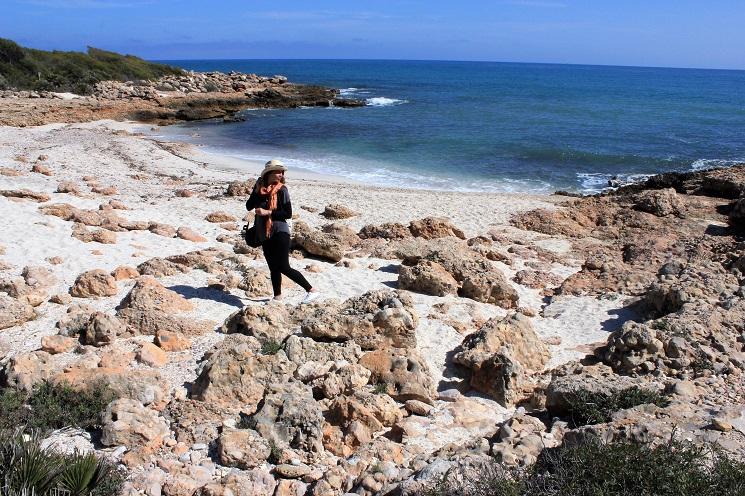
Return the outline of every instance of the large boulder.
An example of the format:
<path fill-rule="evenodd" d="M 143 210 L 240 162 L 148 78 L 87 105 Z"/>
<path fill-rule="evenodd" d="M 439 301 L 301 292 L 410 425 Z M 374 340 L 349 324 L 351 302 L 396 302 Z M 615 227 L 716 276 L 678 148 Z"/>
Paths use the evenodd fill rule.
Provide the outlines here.
<path fill-rule="evenodd" d="M 166 288 L 153 277 L 140 277 L 128 294 L 123 298 L 119 305 L 118 309 L 130 308 L 140 310 L 157 310 L 169 314 L 173 313 L 191 311 L 193 307 L 192 303 L 177 293 Z"/>
<path fill-rule="evenodd" d="M 237 287 L 245 291 L 246 296 L 251 297 L 258 297 L 271 295 L 273 290 L 271 283 L 269 271 L 257 269 L 253 267 L 247 267 L 242 270 L 243 274 L 243 279 L 239 282 Z"/>
<path fill-rule="evenodd" d="M 324 210 L 321 214 L 325 217 L 331 219 L 344 219 L 352 217 L 359 215 L 359 213 L 343 205 L 339 204 L 331 204 L 326 206 Z"/>
<path fill-rule="evenodd" d="M 371 371 L 370 380 L 371 384 L 384 385 L 388 394 L 398 401 L 416 400 L 431 404 L 436 395 L 435 389 L 428 366 L 415 349 L 408 350 L 393 348 L 370 351 L 361 357 L 359 364 Z"/>
<path fill-rule="evenodd" d="M 230 467 L 236 467 L 242 469 L 251 469 L 262 465 L 269 457 L 271 453 L 269 441 L 261 437 L 256 431 L 248 429 L 226 429 L 221 434 L 218 440 L 218 445 L 217 454 L 222 465 Z"/>
<path fill-rule="evenodd" d="M 261 343 L 254 337 L 235 334 L 227 337 L 209 353 L 201 367 L 201 372 L 193 385 L 192 397 L 198 400 L 240 408 L 243 412 L 253 413 L 264 396 L 265 387 L 269 384 L 276 384 L 286 382 L 290 379 L 296 366 L 288 360 L 284 352 L 280 350 L 277 354 L 265 355 L 260 353 Z"/>
<path fill-rule="evenodd" d="M 389 240 L 402 239 L 412 237 L 411 231 L 404 225 L 399 223 L 385 223 L 381 225 L 366 225 L 359 231 L 358 236 L 362 239 L 370 239 L 379 238 Z"/>
<path fill-rule="evenodd" d="M 449 294 L 457 294 L 459 287 L 458 283 L 449 272 L 448 272 L 438 263 L 426 260 L 422 260 L 413 266 L 401 266 L 399 271 L 398 284 L 399 289 L 409 290 L 435 296 L 445 296 Z"/>
<path fill-rule="evenodd" d="M 223 324 L 219 331 L 229 334 L 237 333 L 256 337 L 260 342 L 264 343 L 272 341 L 280 344 L 292 331 L 291 320 L 286 306 L 281 304 L 269 304 L 267 305 L 249 305 L 230 315 Z"/>
<path fill-rule="evenodd" d="M 110 388 L 118 397 L 132 399 L 146 405 L 160 405 L 166 398 L 167 390 L 167 384 L 158 372 L 149 370 L 135 370 L 116 367 L 81 368 L 77 367 L 67 369 L 52 376 L 50 380 L 56 383 L 66 383 L 78 390 L 83 390 L 100 385 L 104 385 Z"/>
<path fill-rule="evenodd" d="M 681 216 L 685 209 L 684 204 L 674 188 L 668 188 L 660 190 L 648 190 L 638 194 L 635 199 L 635 209 L 652 214 L 660 217 L 664 217 L 672 215 Z"/>
<path fill-rule="evenodd" d="M 30 392 L 36 384 L 48 379 L 54 374 L 54 366 L 50 354 L 43 351 L 34 351 L 36 352 L 18 354 L 10 358 L 4 369 L 3 374 L 6 385 L 21 390 Z"/>
<path fill-rule="evenodd" d="M 157 257 L 155 257 L 140 264 L 137 268 L 138 272 L 142 275 L 149 275 L 155 277 L 165 277 L 187 272 L 190 270 L 187 266 L 172 261 Z"/>
<path fill-rule="evenodd" d="M 416 344 L 415 331 L 418 323 L 418 319 L 410 298 L 404 294 L 386 290 L 375 290 L 347 300 L 342 304 L 335 305 L 328 303 L 314 308 L 314 312 L 301 322 L 301 331 L 306 335 L 318 339 L 345 340 L 353 340 L 366 350 L 388 347 L 414 348 Z"/>
<path fill-rule="evenodd" d="M 116 295 L 118 291 L 115 279 L 107 272 L 101 269 L 94 269 L 83 273 L 79 275 L 70 290 L 72 296 L 84 298 L 95 297 L 103 297 Z"/>
<path fill-rule="evenodd" d="M 296 222 L 294 226 L 293 237 L 293 243 L 312 255 L 328 259 L 335 262 L 340 261 L 349 247 L 344 243 L 344 239 L 340 236 L 336 234 L 323 232 L 312 228 L 303 222 Z"/>
<path fill-rule="evenodd" d="M 383 394 L 376 394 L 358 390 L 353 396 L 341 396 L 334 399 L 330 406 L 326 415 L 329 422 L 340 429 L 341 437 L 338 441 L 351 448 L 358 447 L 372 441 L 374 435 L 387 427 L 394 426 L 403 416 L 400 408 L 390 396 Z M 326 446 L 335 453 L 350 453 L 339 446 Z"/>
<path fill-rule="evenodd" d="M 321 454 L 323 450 L 323 429 L 324 419 L 320 405 L 314 399 L 311 389 L 307 386 L 297 382 L 290 382 L 281 384 L 269 384 L 258 410 L 251 418 L 257 432 L 265 439 L 269 440 L 279 447 L 286 447 L 311 454 Z"/>
<path fill-rule="evenodd" d="M 85 344 L 95 346 L 102 346 L 113 343 L 117 337 L 125 332 L 126 326 L 118 319 L 114 316 L 101 312 L 96 312 L 90 318 L 81 336 L 81 341 Z"/>
<path fill-rule="evenodd" d="M 34 318 L 35 314 L 33 307 L 25 302 L 20 301 L 0 292 L 0 329 L 4 329 L 22 324 Z"/>
<path fill-rule="evenodd" d="M 463 342 L 461 351 L 454 356 L 453 361 L 471 370 L 470 383 L 471 387 L 491 396 L 504 405 L 512 404 L 518 400 L 527 381 L 527 371 L 539 372 L 551 357 L 547 347 L 533 329 L 529 319 L 521 314 L 513 314 L 502 319 L 490 319 L 476 332 L 466 337 Z"/>
<path fill-rule="evenodd" d="M 116 446 L 123 445 L 131 449 L 135 447 L 155 448 L 159 447 L 170 433 L 167 421 L 159 416 L 157 412 L 132 399 L 122 398 L 112 402 L 107 408 L 104 414 L 101 439 L 101 443 L 105 446 Z"/>
<path fill-rule="evenodd" d="M 248 180 L 244 181 L 233 181 L 228 185 L 225 195 L 233 197 L 246 197 L 250 196 L 254 186 L 255 182 L 254 180 Z"/>
<path fill-rule="evenodd" d="M 467 239 L 463 231 L 454 226 L 450 220 L 446 218 L 436 217 L 428 217 L 423 219 L 413 221 L 410 223 L 409 230 L 414 237 L 421 237 L 427 239 L 431 239 L 452 236 L 462 239 Z"/>

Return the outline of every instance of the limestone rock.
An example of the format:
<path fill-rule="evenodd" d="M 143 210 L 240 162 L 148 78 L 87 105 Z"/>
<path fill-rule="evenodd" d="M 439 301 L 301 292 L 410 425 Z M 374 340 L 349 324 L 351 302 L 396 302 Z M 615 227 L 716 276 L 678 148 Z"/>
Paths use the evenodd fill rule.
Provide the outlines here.
<path fill-rule="evenodd" d="M 190 349 L 192 345 L 191 341 L 181 333 L 168 331 L 169 330 L 159 330 L 155 336 L 155 343 L 162 349 L 167 352 L 184 351 Z"/>
<path fill-rule="evenodd" d="M 398 279 L 398 288 L 436 296 L 445 296 L 449 294 L 457 294 L 459 287 L 458 283 L 449 272 L 448 272 L 438 263 L 426 260 L 422 260 L 413 266 L 401 266 Z"/>
<path fill-rule="evenodd" d="M 412 221 L 409 227 L 411 234 L 416 237 L 421 237 L 427 239 L 431 239 L 452 236 L 462 239 L 466 239 L 465 234 L 461 230 L 454 226 L 450 220 L 446 218 L 434 217 L 428 217 L 423 219 Z"/>
<path fill-rule="evenodd" d="M 116 295 L 118 291 L 115 280 L 110 274 L 103 270 L 99 269 L 94 269 L 83 273 L 79 275 L 70 290 L 70 294 L 75 297 L 87 298 L 92 297 L 103 297 Z"/>
<path fill-rule="evenodd" d="M 521 314 L 514 314 L 503 319 L 491 319 L 481 327 L 479 331 L 468 336 L 463 341 L 462 350 L 455 355 L 453 361 L 471 370 L 470 386 L 493 397 L 502 404 L 509 405 L 520 399 L 521 390 L 526 382 L 527 371 L 540 371 L 551 356 L 546 346 L 533 329 L 529 319 Z"/>
<path fill-rule="evenodd" d="M 243 278 L 240 282 L 237 287 L 245 291 L 246 296 L 251 297 L 257 297 L 271 295 L 273 290 L 272 289 L 270 277 L 268 272 L 251 267 L 247 267 L 243 272 Z"/>
<path fill-rule="evenodd" d="M 173 226 L 166 224 L 154 222 L 150 222 L 147 229 L 154 234 L 168 238 L 172 238 L 176 237 L 176 230 Z"/>
<path fill-rule="evenodd" d="M 104 412 L 101 443 L 106 446 L 113 446 L 124 445 L 130 447 L 158 448 L 163 442 L 164 438 L 168 436 L 170 432 L 167 422 L 154 411 L 145 407 L 137 401 L 125 398 L 121 398 L 111 403 Z"/>
<path fill-rule="evenodd" d="M 154 278 L 149 276 L 143 276 L 137 280 L 135 284 L 128 294 L 123 298 L 117 309 L 123 309 L 128 308 L 140 310 L 155 310 L 169 314 L 194 310 L 192 303 L 177 293 L 166 288 Z"/>
<path fill-rule="evenodd" d="M 291 377 L 295 367 L 281 350 L 273 355 L 263 355 L 258 352 L 261 346 L 257 338 L 236 334 L 227 336 L 210 354 L 206 355 L 199 375 L 193 385 L 192 398 L 216 404 L 240 405 L 244 411 L 253 412 L 264 396 L 265 387 L 269 384 L 280 384 L 286 382 Z"/>
<path fill-rule="evenodd" d="M 339 204 L 331 204 L 327 205 L 321 215 L 328 218 L 333 219 L 343 219 L 353 217 L 359 215 L 359 213 L 343 205 Z"/>
<path fill-rule="evenodd" d="M 128 266 L 119 266 L 113 270 L 111 274 L 116 281 L 135 279 L 140 275 L 138 271 L 134 267 Z"/>
<path fill-rule="evenodd" d="M 685 207 L 679 196 L 674 188 L 667 188 L 660 190 L 648 190 L 637 195 L 636 199 L 635 208 L 644 212 L 650 213 L 660 217 L 664 217 L 672 215 L 679 216 L 683 214 Z"/>
<path fill-rule="evenodd" d="M 405 350 L 394 348 L 370 351 L 361 357 L 359 364 L 371 371 L 370 383 L 375 384 L 385 384 L 387 393 L 396 400 L 403 402 L 410 400 L 416 400 L 432 404 L 436 394 L 429 370 L 425 362 L 415 349 Z"/>
<path fill-rule="evenodd" d="M 291 333 L 292 327 L 290 317 L 285 306 L 280 304 L 271 304 L 267 305 L 248 305 L 228 317 L 219 331 L 229 334 L 238 333 L 256 337 L 260 342 L 265 343 L 270 341 L 280 343 Z"/>
<path fill-rule="evenodd" d="M 191 228 L 182 226 L 178 228 L 176 233 L 177 237 L 186 240 L 194 242 L 206 242 L 209 240 Z"/>
<path fill-rule="evenodd" d="M 293 243 L 311 254 L 337 262 L 341 260 L 348 247 L 344 243 L 342 238 L 335 234 L 325 233 L 311 228 L 303 222 L 298 222 L 294 224 Z"/>
<path fill-rule="evenodd" d="M 104 384 L 111 388 L 120 398 L 129 398 L 146 405 L 153 404 L 160 404 L 166 397 L 166 384 L 160 374 L 156 371 L 119 368 L 96 367 L 98 368 L 69 368 L 62 372 L 52 375 L 51 381 L 57 383 L 66 383 L 79 390 L 84 390 L 98 384 Z"/>
<path fill-rule="evenodd" d="M 226 191 L 226 195 L 232 197 L 246 197 L 250 196 L 254 186 L 255 182 L 254 180 L 248 180 L 246 181 L 232 181 L 228 186 Z"/>
<path fill-rule="evenodd" d="M 90 318 L 81 337 L 83 343 L 94 346 L 102 346 L 113 343 L 119 335 L 123 334 L 126 329 L 124 324 L 117 318 L 108 314 L 100 312 L 95 312 Z"/>
<path fill-rule="evenodd" d="M 71 351 L 78 343 L 76 339 L 69 337 L 58 335 L 51 335 L 49 336 L 44 336 L 41 341 L 42 351 L 46 352 L 52 355 Z"/>
<path fill-rule="evenodd" d="M 251 469 L 262 465 L 269 457 L 271 452 L 269 442 L 260 436 L 256 431 L 247 429 L 227 429 L 223 431 L 218 440 L 218 448 L 217 453 L 221 464 L 230 467 L 237 467 L 243 469 Z"/>
<path fill-rule="evenodd" d="M 42 381 L 50 378 L 54 372 L 54 365 L 52 364 L 50 355 L 43 351 L 38 351 L 34 352 L 18 354 L 10 358 L 4 370 L 5 383 L 11 387 L 29 392 L 33 389 L 34 386 Z"/>
<path fill-rule="evenodd" d="M 86 328 L 94 311 L 89 305 L 71 305 L 67 310 L 67 312 L 56 324 L 59 334 L 63 336 L 78 338 Z"/>
<path fill-rule="evenodd" d="M 144 343 L 137 354 L 137 358 L 139 362 L 152 367 L 160 367 L 168 363 L 168 357 L 164 350 L 151 343 Z"/>
<path fill-rule="evenodd" d="M 375 434 L 387 426 L 392 426 L 402 419 L 402 413 L 394 401 L 387 395 L 358 391 L 352 396 L 342 396 L 335 399 L 330 406 L 327 417 L 330 423 L 341 428 L 343 433 L 342 442 L 351 447 L 363 445 L 370 442 Z"/>
<path fill-rule="evenodd" d="M 385 223 L 379 226 L 373 225 L 367 225 L 362 228 L 358 234 L 361 239 L 367 239 L 380 238 L 388 240 L 392 240 L 408 238 L 412 236 L 411 231 L 405 225 L 398 223 Z"/>
<path fill-rule="evenodd" d="M 237 218 L 230 214 L 220 211 L 216 211 L 218 212 L 213 212 L 207 215 L 205 218 L 208 222 L 215 223 L 233 222 L 237 221 Z"/>
<path fill-rule="evenodd" d="M 35 314 L 33 307 L 26 303 L 20 301 L 0 292 L 0 330 L 15 326 L 20 325 L 34 318 Z"/>
<path fill-rule="evenodd" d="M 323 307 L 315 307 L 312 314 L 301 322 L 301 330 L 305 335 L 315 338 L 339 340 L 353 340 L 366 350 L 377 349 L 390 346 L 406 348 L 412 348 L 416 346 L 415 330 L 419 321 L 409 297 L 403 294 L 385 290 L 377 290 L 368 292 L 358 297 L 351 298 L 337 306 L 324 302 Z"/>
<path fill-rule="evenodd" d="M 323 452 L 323 429 L 324 419 L 320 406 L 313 398 L 312 392 L 308 386 L 295 382 L 280 384 L 268 384 L 260 407 L 255 414 L 251 417 L 256 426 L 255 430 L 265 439 L 272 441 L 276 445 L 281 447 L 286 446 L 299 451 L 318 454 Z"/>
<path fill-rule="evenodd" d="M 187 266 L 180 264 L 158 257 L 154 257 L 138 265 L 137 270 L 142 275 L 149 275 L 155 277 L 160 277 L 176 275 L 176 274 L 188 272 L 190 270 Z"/>
<path fill-rule="evenodd" d="M 47 193 L 36 192 L 26 189 L 22 189 L 20 190 L 0 190 L 0 196 L 4 196 L 10 198 L 28 199 L 37 202 L 47 202 L 52 198 Z"/>

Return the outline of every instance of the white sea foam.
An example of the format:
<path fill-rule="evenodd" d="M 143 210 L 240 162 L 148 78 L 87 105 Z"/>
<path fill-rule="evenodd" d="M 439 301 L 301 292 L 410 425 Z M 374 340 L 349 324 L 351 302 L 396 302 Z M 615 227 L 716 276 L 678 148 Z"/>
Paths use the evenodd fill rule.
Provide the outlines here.
<path fill-rule="evenodd" d="M 380 106 L 378 107 L 386 106 L 390 106 L 403 104 L 409 102 L 406 100 L 398 99 L 382 97 L 375 97 L 366 99 L 367 106 Z"/>
<path fill-rule="evenodd" d="M 725 167 L 732 166 L 738 164 L 744 163 L 745 159 L 743 160 L 734 160 L 712 159 L 698 159 L 691 164 L 691 171 L 698 171 L 718 167 Z"/>

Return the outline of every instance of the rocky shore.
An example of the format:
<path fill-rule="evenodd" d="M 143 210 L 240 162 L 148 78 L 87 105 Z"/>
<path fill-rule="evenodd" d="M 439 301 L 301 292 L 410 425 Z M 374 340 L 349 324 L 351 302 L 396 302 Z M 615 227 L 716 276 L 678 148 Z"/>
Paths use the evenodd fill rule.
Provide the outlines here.
<path fill-rule="evenodd" d="M 661 444 L 673 438 L 719 449 L 735 459 L 745 459 L 745 315 L 744 270 L 745 167 L 661 176 L 599 196 L 576 198 L 393 190 L 299 178 L 288 173 L 294 208 L 292 266 L 304 271 L 324 296 L 311 305 L 298 305 L 302 291 L 286 282 L 285 302 L 265 301 L 271 287 L 261 251 L 245 246 L 238 231 L 248 215 L 242 205 L 253 183 L 237 171 L 207 163 L 190 147 L 137 136 L 132 125 L 93 123 L 76 125 L 0 129 L 0 207 L 7 233 L 0 244 L 0 349 L 3 387 L 27 392 L 45 380 L 82 389 L 104 383 L 119 397 L 106 407 L 100 431 L 68 430 L 53 432 L 48 443 L 105 455 L 126 469 L 125 495 L 419 495 L 431 489 L 446 475 L 467 474 L 495 460 L 507 467 L 528 468 L 548 448 L 577 445 L 591 438 Z M 586 412 L 599 398 L 626 398 L 604 412 Z M 285 87 L 283 81 L 255 83 Z"/>
<path fill-rule="evenodd" d="M 183 121 L 218 118 L 231 119 L 236 112 L 250 108 L 294 108 L 304 106 L 332 106 L 349 107 L 364 106 L 364 101 L 340 98 L 338 89 L 289 83 L 284 76 L 262 77 L 254 74 L 209 72 L 205 73 L 190 72 L 184 75 L 166 76 L 155 81 L 104 81 L 96 84 L 92 96 L 83 96 L 45 92 L 21 91 L 0 91 L 0 125 L 17 126 L 36 126 L 52 123 L 85 122 L 102 119 L 129 120 L 159 124 L 166 124 Z"/>

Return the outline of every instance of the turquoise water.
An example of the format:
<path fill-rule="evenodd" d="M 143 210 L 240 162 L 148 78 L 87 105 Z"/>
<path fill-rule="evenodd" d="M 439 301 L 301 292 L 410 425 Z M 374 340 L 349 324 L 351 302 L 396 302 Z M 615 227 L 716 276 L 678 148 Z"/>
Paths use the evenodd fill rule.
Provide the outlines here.
<path fill-rule="evenodd" d="M 253 72 L 264 75 L 285 74 L 291 81 L 326 85 L 342 89 L 343 95 L 365 99 L 369 105 L 357 109 L 319 108 L 284 110 L 252 110 L 244 112 L 246 122 L 228 123 L 210 121 L 171 126 L 164 133 L 203 144 L 207 148 L 237 156 L 261 160 L 277 157 L 304 169 L 340 175 L 378 185 L 480 191 L 517 191 L 548 192 L 559 189 L 588 192 L 601 190 L 614 175 L 627 180 L 665 171 L 691 170 L 745 161 L 745 71 L 703 70 L 537 64 L 416 61 L 253 60 L 224 60 L 216 61 L 168 61 L 186 69 Z"/>

